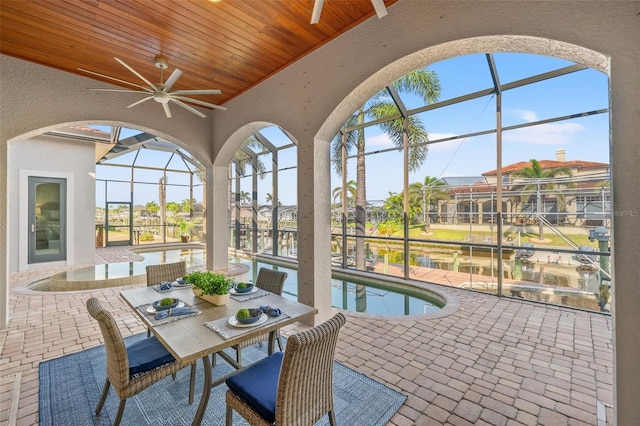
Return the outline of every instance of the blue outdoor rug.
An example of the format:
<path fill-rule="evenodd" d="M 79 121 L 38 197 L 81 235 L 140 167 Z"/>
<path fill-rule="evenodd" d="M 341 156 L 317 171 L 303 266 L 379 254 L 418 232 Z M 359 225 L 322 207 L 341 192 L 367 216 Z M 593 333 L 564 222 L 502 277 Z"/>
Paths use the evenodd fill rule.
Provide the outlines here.
<path fill-rule="evenodd" d="M 105 380 L 105 354 L 103 345 L 41 363 L 39 367 L 39 413 L 40 425 L 62 426 L 67 425 L 111 425 L 117 411 L 119 400 L 112 388 L 99 417 L 94 414 Z M 335 361 L 334 368 L 334 403 L 338 425 L 359 426 L 385 425 L 408 397 Z M 188 405 L 189 367 L 179 371 L 175 381 L 168 377 L 127 400 L 121 425 L 190 425 L 200 400 L 203 376 L 201 361 L 197 365 L 196 397 L 192 405 Z M 205 425 L 224 425 L 226 404 L 224 398 L 227 387 L 223 384 L 213 388 L 203 423 Z M 243 363 L 247 364 L 265 356 L 267 348 L 256 345 L 242 350 Z M 213 372 L 214 379 L 233 370 L 219 357 Z M 233 425 L 248 425 L 235 411 Z M 127 342 L 144 338 L 146 333 L 128 337 Z M 329 422 L 326 415 L 316 425 L 325 425 Z"/>

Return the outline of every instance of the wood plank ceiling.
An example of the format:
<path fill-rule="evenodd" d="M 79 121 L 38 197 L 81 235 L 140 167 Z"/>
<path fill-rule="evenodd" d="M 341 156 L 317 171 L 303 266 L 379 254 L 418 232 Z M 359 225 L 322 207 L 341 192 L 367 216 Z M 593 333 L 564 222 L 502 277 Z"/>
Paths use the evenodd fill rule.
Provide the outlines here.
<path fill-rule="evenodd" d="M 325 0 L 319 25 L 310 25 L 314 0 L 306 0 L 52 0 L 46 1 L 0 0 L 0 53 L 91 78 L 102 79 L 77 70 L 82 68 L 129 82 L 145 85 L 140 79 L 112 58 L 118 57 L 152 82 L 160 83 L 160 70 L 154 66 L 155 55 L 164 55 L 170 66 L 164 73 L 165 80 L 176 67 L 184 72 L 172 90 L 221 89 L 222 95 L 191 96 L 196 99 L 221 105 L 310 52 L 375 14 L 371 0 Z M 128 88 L 132 87 L 102 78 L 106 82 Z M 398 0 L 385 0 L 387 7 Z"/>

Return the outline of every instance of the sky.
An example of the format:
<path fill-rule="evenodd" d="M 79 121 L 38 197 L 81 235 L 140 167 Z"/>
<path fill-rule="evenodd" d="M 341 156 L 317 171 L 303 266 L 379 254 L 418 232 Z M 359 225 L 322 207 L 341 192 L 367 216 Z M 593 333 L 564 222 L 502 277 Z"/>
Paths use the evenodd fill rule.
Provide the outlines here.
<path fill-rule="evenodd" d="M 519 88 L 504 91 L 502 98 L 502 126 L 504 127 L 608 108 L 608 76 L 592 69 L 588 69 Z M 579 160 L 609 163 L 609 117 L 606 113 L 532 126 L 503 132 L 502 141 L 502 166 L 521 161 L 555 159 L 557 150 L 561 148 L 566 151 L 566 161 Z M 496 134 L 463 138 L 430 145 L 427 159 L 418 170 L 410 174 L 409 182 L 423 182 L 425 177 L 479 176 L 485 172 L 496 169 Z M 429 135 L 430 141 L 492 129 L 496 128 L 496 97 L 492 95 L 422 113 L 419 116 Z M 441 89 L 440 102 L 493 86 L 485 54 L 475 54 L 449 59 L 426 67 L 438 76 Z M 396 193 L 402 191 L 402 153 L 397 151 L 366 156 L 367 200 L 385 200 L 391 192 Z M 500 83 L 504 84 L 574 64 L 568 61 L 542 56 L 513 53 L 493 53 Z M 296 204 L 296 170 L 280 171 L 279 199 L 283 205 Z M 365 129 L 367 153 L 394 146 L 386 135 L 376 126 Z M 273 128 L 260 131 L 278 146 L 291 143 L 280 130 Z M 296 162 L 295 148 L 279 152 L 279 164 L 281 168 L 294 166 Z M 266 193 L 271 193 L 271 179 L 269 174 L 258 183 L 258 203 L 266 203 Z M 401 93 L 401 98 L 410 110 L 425 105 L 419 97 Z M 355 159 L 350 159 L 347 168 L 347 180 L 355 180 Z M 340 185 L 342 178 L 332 170 L 332 189 Z M 242 190 L 250 192 L 250 179 L 243 179 Z M 98 191 L 97 200 L 99 206 L 104 195 Z M 270 168 L 271 158 L 266 158 L 262 161 Z M 148 176 L 152 182 L 157 182 L 156 176 Z M 157 200 L 157 185 L 152 194 Z"/>

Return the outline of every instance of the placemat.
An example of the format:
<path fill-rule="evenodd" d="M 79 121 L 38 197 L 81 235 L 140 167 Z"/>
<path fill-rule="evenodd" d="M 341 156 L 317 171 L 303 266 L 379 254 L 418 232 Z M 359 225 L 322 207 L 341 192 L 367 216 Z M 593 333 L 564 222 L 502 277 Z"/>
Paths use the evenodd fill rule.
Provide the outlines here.
<path fill-rule="evenodd" d="M 190 284 L 180 284 L 175 281 L 170 283 L 168 282 L 155 285 L 151 286 L 156 292 L 161 293 L 165 293 L 170 292 L 175 290 L 179 290 L 187 288 L 191 289 L 192 285 Z M 165 284 L 171 284 L 170 288 L 166 289 L 167 288 L 163 288 Z"/>
<path fill-rule="evenodd" d="M 265 326 L 290 318 L 290 316 L 284 313 L 277 317 L 270 317 L 263 323 L 258 326 L 252 327 L 233 327 L 228 322 L 230 318 L 223 318 L 205 323 L 206 326 L 217 333 L 221 337 L 226 340 L 247 332 L 247 331 L 261 328 Z"/>
<path fill-rule="evenodd" d="M 184 306 L 195 310 L 196 312 L 189 314 L 176 316 L 172 316 L 158 320 L 154 319 L 157 312 L 151 313 L 147 312 L 148 307 L 152 306 L 152 303 L 145 304 L 137 307 L 136 309 L 142 313 L 153 325 L 153 326 L 157 326 L 176 321 L 193 316 L 201 314 L 201 312 L 184 301 Z"/>
<path fill-rule="evenodd" d="M 241 295 L 243 296 L 231 294 L 230 297 L 234 300 L 239 302 L 252 300 L 272 294 L 272 293 L 269 292 L 265 290 L 261 289 L 258 288 L 256 292 L 251 294 L 245 295 Z"/>

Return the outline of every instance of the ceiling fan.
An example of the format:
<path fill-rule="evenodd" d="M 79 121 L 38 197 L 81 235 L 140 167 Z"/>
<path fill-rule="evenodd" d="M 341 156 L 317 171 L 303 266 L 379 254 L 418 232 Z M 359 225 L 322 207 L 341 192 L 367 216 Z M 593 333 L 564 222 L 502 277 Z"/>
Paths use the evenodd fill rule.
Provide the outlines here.
<path fill-rule="evenodd" d="M 315 24 L 319 23 L 321 13 L 324 2 L 324 0 L 315 0 L 311 19 L 310 24 Z M 387 15 L 386 7 L 383 0 L 370 0 L 377 14 L 378 18 L 382 18 Z"/>
<path fill-rule="evenodd" d="M 225 110 L 227 109 L 224 107 L 184 96 L 185 95 L 213 95 L 223 93 L 219 90 L 215 89 L 191 90 L 181 90 L 171 91 L 172 87 L 183 73 L 177 67 L 165 82 L 163 82 L 163 70 L 168 69 L 168 62 L 163 56 L 157 55 L 154 61 L 156 67 L 160 69 L 160 83 L 156 84 L 152 83 L 142 75 L 135 70 L 120 59 L 116 57 L 113 58 L 148 85 L 144 86 L 115 78 L 89 70 L 78 68 L 80 71 L 125 84 L 141 89 L 142 90 L 119 89 L 108 89 L 96 88 L 88 90 L 113 92 L 144 93 L 146 97 L 127 106 L 127 108 L 131 108 L 148 100 L 152 99 L 162 105 L 167 118 L 172 117 L 169 105 L 170 101 L 202 118 L 207 116 L 184 102 L 186 102 L 210 108 Z"/>

